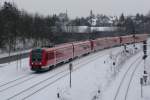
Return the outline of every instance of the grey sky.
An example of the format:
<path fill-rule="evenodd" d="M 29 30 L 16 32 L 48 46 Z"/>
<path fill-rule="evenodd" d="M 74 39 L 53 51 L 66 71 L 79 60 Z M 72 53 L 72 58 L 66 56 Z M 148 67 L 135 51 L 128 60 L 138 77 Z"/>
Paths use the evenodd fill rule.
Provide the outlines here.
<path fill-rule="evenodd" d="M 53 14 L 53 13 L 57 14 L 61 12 L 65 12 L 67 8 L 68 14 L 71 18 L 73 18 L 77 16 L 82 17 L 80 16 L 85 16 L 89 15 L 90 10 L 92 9 L 95 14 L 99 13 L 100 14 L 113 15 L 117 15 L 117 16 L 123 13 L 127 15 L 132 15 L 138 12 L 140 13 L 147 14 L 150 9 L 150 0 L 0 0 L 1 1 L 14 1 L 20 9 L 22 8 L 31 13 L 33 13 L 37 12 L 43 15 Z"/>

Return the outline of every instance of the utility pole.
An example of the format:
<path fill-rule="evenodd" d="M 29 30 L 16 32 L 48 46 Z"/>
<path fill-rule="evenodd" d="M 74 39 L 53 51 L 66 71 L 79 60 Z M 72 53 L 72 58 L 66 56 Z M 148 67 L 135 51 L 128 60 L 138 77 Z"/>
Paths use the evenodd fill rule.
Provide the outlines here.
<path fill-rule="evenodd" d="M 135 37 L 136 39 L 135 35 L 135 33 L 133 36 L 134 40 L 134 43 L 133 46 L 135 50 Z"/>
<path fill-rule="evenodd" d="M 16 65 L 17 72 L 19 68 L 18 66 L 19 54 L 18 52 L 16 56 L 17 57 L 16 61 L 17 67 Z"/>
<path fill-rule="evenodd" d="M 19 54 L 20 62 L 20 69 L 22 65 L 22 63 L 21 58 L 22 60 L 21 56 L 22 57 L 21 49 L 20 51 L 20 56 Z"/>

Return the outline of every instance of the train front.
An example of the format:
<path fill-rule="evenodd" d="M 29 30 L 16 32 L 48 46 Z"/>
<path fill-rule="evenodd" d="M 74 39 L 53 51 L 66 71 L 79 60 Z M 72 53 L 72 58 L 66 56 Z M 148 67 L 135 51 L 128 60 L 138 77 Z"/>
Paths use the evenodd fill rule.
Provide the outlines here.
<path fill-rule="evenodd" d="M 35 49 L 31 51 L 30 56 L 30 64 L 31 70 L 36 71 L 41 71 L 43 66 L 45 66 L 46 63 L 44 62 L 46 62 L 44 58 L 45 58 L 44 54 L 45 56 L 45 53 L 43 49 Z"/>

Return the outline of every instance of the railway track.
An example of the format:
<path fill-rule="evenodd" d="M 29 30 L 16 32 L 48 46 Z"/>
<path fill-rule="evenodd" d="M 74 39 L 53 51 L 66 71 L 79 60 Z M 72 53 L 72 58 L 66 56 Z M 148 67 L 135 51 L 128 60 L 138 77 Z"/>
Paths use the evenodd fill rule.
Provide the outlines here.
<path fill-rule="evenodd" d="M 125 100 L 127 100 L 128 92 L 129 94 L 130 85 L 134 76 L 134 75 L 140 64 L 140 62 L 137 64 L 139 64 L 137 68 L 136 66 L 133 72 L 129 81 L 129 86 L 128 84 L 127 90 L 125 94 Z"/>
<path fill-rule="evenodd" d="M 17 81 L 21 79 L 23 79 L 27 77 L 29 77 L 29 75 L 25 75 L 23 76 L 18 78 L 7 82 L 0 85 L 0 88 L 10 84 Z M 1 89 L 0 91 L 1 93 Z"/>
<path fill-rule="evenodd" d="M 31 93 L 30 94 L 23 97 L 22 100 L 26 100 L 27 99 L 33 95 L 43 90 L 47 87 L 48 87 L 59 80 L 67 76 L 68 74 L 69 76 L 69 72 L 64 73 L 63 75 L 52 81 L 51 81 L 44 85 L 42 87 Z M 101 56 L 97 56 L 93 59 L 88 61 L 88 62 L 81 64 L 77 66 L 76 65 L 76 69 L 75 67 L 73 71 L 76 71 L 81 68 L 85 66 L 83 65 L 85 65 L 92 62 L 93 61 L 100 57 L 106 56 L 107 55 L 103 55 Z M 29 91 L 27 90 L 31 88 L 29 88 L 25 90 Z M 10 100 L 9 98 L 8 100 Z M 46 79 L 46 81 L 47 81 L 47 80 Z M 41 84 L 40 83 L 40 85 L 41 85 Z M 24 93 L 24 95 L 25 95 L 25 94 Z"/>
<path fill-rule="evenodd" d="M 0 84 L 0 88 L 4 86 L 8 85 L 14 82 L 19 81 L 23 79 L 28 78 L 27 80 L 31 78 L 31 80 L 33 76 L 34 77 L 33 75 L 37 73 L 36 72 L 32 72 L 34 73 L 31 73 L 30 77 L 29 74 L 25 75 L 22 76 L 13 80 L 11 80 L 7 82 L 0 82 L 3 84 Z M 57 69 L 57 68 L 54 69 L 50 71 L 53 71 Z M 41 75 L 40 72 L 39 74 Z M 83 57 L 82 59 L 84 59 Z M 65 63 L 64 65 L 66 65 Z M 80 61 L 79 62 L 80 64 Z M 1 91 L 1 90 L 0 89 L 0 91 Z"/>
<path fill-rule="evenodd" d="M 115 94 L 115 96 L 113 100 L 123 100 L 127 100 L 128 93 L 130 88 L 130 85 L 132 81 L 134 75 L 140 64 L 143 60 L 141 56 L 138 57 L 138 58 L 133 61 L 134 62 L 130 64 L 130 65 L 124 74 L 119 84 L 119 88 L 118 86 L 117 90 Z M 124 97 L 124 99 L 122 96 L 122 99 L 119 98 L 120 95 L 124 95 L 121 93 L 121 91 L 122 87 L 124 92 L 125 90 Z M 130 79 L 127 81 L 128 86 L 127 84 L 126 88 L 127 89 L 123 88 L 124 82 L 125 84 L 126 79 Z M 129 75 L 130 75 L 130 77 L 126 77 Z"/>
<path fill-rule="evenodd" d="M 61 79 L 67 76 L 68 74 L 69 76 L 69 71 L 65 73 L 56 79 L 47 83 L 47 84 L 43 86 L 35 91 L 28 95 L 21 99 L 24 100 L 25 100 L 35 94 L 39 92 L 49 86 Z M 90 60 L 87 62 L 80 65 L 79 64 L 76 66 L 77 67 L 73 69 L 73 72 L 78 70 L 83 67 L 85 67 L 83 66 L 92 62 L 90 61 L 93 61 L 100 57 L 106 56 L 104 55 L 100 56 L 96 56 L 94 59 Z M 9 100 L 9 99 L 8 98 L 8 100 Z"/>
<path fill-rule="evenodd" d="M 44 80 L 40 81 L 33 85 L 28 88 L 25 89 L 6 99 L 8 100 L 12 99 L 22 94 L 27 91 L 31 90 L 33 88 L 38 86 L 44 82 L 48 81 L 49 80 L 54 78 L 56 79 L 54 80 L 50 82 L 51 84 L 64 77 L 68 75 L 68 66 L 66 69 L 49 77 L 45 78 Z M 22 76 L 24 77 L 21 77 L 17 79 L 10 81 L 4 84 L 0 85 L 0 93 L 6 92 L 8 90 L 19 85 L 32 79 L 36 77 L 37 76 L 32 76 L 28 78 L 25 77 L 27 76 Z M 89 64 L 92 60 L 96 60 L 96 59 L 104 56 L 106 55 L 100 55 L 95 54 L 91 55 L 91 56 L 87 58 L 83 58 L 80 60 L 78 60 L 74 66 L 77 66 L 78 70 L 80 66 L 81 67 L 87 64 L 88 62 Z M 61 76 L 57 78 L 57 80 L 55 77 L 59 76 L 59 75 Z M 87 62 L 82 62 L 82 60 L 84 60 Z M 34 94 L 35 94 L 35 92 L 34 92 L 29 95 Z M 60 74 L 64 73 L 66 74 L 62 75 Z M 74 71 L 77 70 L 75 67 Z M 43 78 L 44 74 L 43 76 L 41 75 L 39 75 L 42 76 Z M 48 75 L 44 75 L 46 76 L 48 76 Z M 21 79 L 24 78 L 23 80 Z M 39 89 L 42 90 L 44 89 Z M 56 70 L 55 68 L 54 70 Z M 15 81 L 15 85 L 14 83 Z M 5 85 L 5 89 L 4 87 Z"/>
<path fill-rule="evenodd" d="M 12 80 L 8 82 L 1 85 L 0 86 L 0 95 L 4 93 L 4 94 L 6 93 L 7 95 L 7 91 L 12 90 L 14 90 L 19 87 L 24 86 L 23 84 L 34 80 L 37 79 L 42 79 L 39 77 L 45 77 L 42 80 L 38 81 L 36 81 L 33 85 L 33 83 L 29 86 L 26 88 L 21 89 L 23 88 L 18 89 L 21 91 L 14 92 L 17 92 L 12 94 L 14 95 L 9 95 L 11 96 L 5 99 L 8 100 L 19 98 L 19 100 L 20 100 L 20 98 L 24 100 L 39 92 L 49 86 L 61 79 L 67 76 L 68 74 L 69 76 L 68 68 L 68 64 L 66 64 L 61 67 L 61 68 L 65 69 L 60 71 L 59 72 L 57 71 L 56 70 L 58 69 L 57 68 L 53 70 L 49 73 L 34 76 L 34 74 L 30 76 L 26 75 L 14 80 Z M 85 65 L 101 57 L 107 56 L 101 53 L 94 53 L 91 55 L 86 57 L 82 57 L 81 59 L 74 60 L 74 70 L 72 71 L 75 71 L 81 68 Z M 57 72 L 56 74 L 55 72 L 55 70 Z M 110 51 L 109 49 L 108 52 Z M 65 66 L 67 67 L 62 67 Z"/>
<path fill-rule="evenodd" d="M 30 77 L 28 73 L 27 75 L 24 75 L 20 77 L 13 80 L 11 80 L 7 82 L 0 82 L 1 83 L 3 84 L 0 84 L 0 88 L 7 85 L 14 83 L 14 82 L 23 80 L 24 81 L 23 79 L 27 80 L 33 79 L 31 78 L 34 77 L 32 78 L 36 77 L 33 75 L 37 73 L 33 72 L 34 73 L 29 73 L 31 74 Z M 77 65 L 83 61 L 81 60 L 87 60 L 87 59 L 95 57 L 95 55 L 97 55 L 97 53 L 95 53 L 94 53 L 90 55 L 91 56 L 87 58 L 85 57 L 86 58 L 82 57 L 81 59 L 77 59 L 73 61 L 76 62 L 78 63 L 75 65 Z M 58 67 L 54 68 L 56 69 L 51 70 L 51 72 L 56 70 Z M 98 54 L 100 54 L 101 56 L 102 53 L 98 53 Z M 111 50 L 107 50 L 108 52 Z M 64 66 L 66 65 L 68 64 L 64 64 Z M 1 92 L 1 88 L 0 90 Z M 41 74 L 40 73 L 40 75 L 41 75 Z M 26 79 L 26 78 L 27 78 L 28 79 Z M 20 83 L 21 83 L 21 82 L 20 81 Z M 15 86 L 15 85 L 14 84 L 14 86 Z"/>

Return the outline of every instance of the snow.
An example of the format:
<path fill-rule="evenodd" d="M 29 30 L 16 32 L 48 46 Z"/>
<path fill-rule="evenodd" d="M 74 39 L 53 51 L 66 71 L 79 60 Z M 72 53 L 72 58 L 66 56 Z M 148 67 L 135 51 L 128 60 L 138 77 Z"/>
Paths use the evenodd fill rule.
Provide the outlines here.
<path fill-rule="evenodd" d="M 102 50 L 98 52 L 77 59 L 72 62 L 73 66 L 73 70 L 71 76 L 72 80 L 71 89 L 69 82 L 70 82 L 69 67 L 69 63 L 64 64 L 53 70 L 43 73 L 36 73 L 31 71 L 29 65 L 29 58 L 23 59 L 20 61 L 15 61 L 10 63 L 2 64 L 0 66 L 5 66 L 0 68 L 0 96 L 1 100 L 58 100 L 114 100 L 114 98 L 121 80 L 124 75 L 132 63 L 136 61 L 136 62 L 133 66 L 129 71 L 121 87 L 118 95 L 116 100 L 124 100 L 124 96 L 127 89 L 127 85 L 129 84 L 130 76 L 137 65 L 138 67 L 133 76 L 133 78 L 129 87 L 128 95 L 127 96 L 127 100 L 150 100 L 149 91 L 150 93 L 150 85 L 143 85 L 143 98 L 141 98 L 141 90 L 140 79 L 142 76 L 144 63 L 143 60 L 140 64 L 138 57 L 143 57 L 142 48 L 142 44 L 136 44 L 137 50 L 134 49 L 133 45 L 128 46 L 129 53 L 124 52 L 124 47 L 116 47 L 109 49 Z M 148 70 L 149 61 L 146 61 L 146 66 Z M 149 60 L 149 56 L 147 59 Z M 57 97 L 59 94 L 59 98 Z"/>

